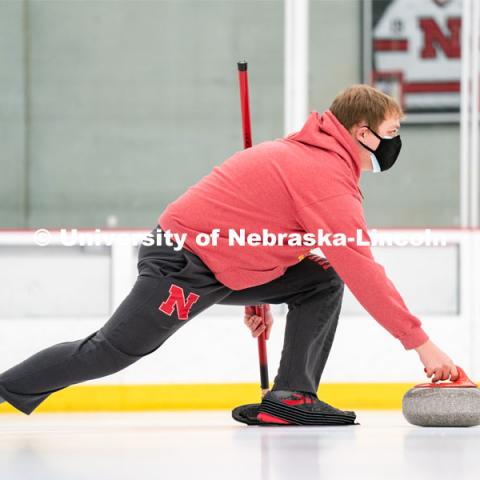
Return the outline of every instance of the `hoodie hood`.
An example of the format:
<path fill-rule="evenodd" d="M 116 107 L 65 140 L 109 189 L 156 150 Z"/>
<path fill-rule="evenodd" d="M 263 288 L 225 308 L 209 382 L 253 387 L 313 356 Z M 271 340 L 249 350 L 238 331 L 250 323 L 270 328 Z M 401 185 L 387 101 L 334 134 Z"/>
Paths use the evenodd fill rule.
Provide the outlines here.
<path fill-rule="evenodd" d="M 312 111 L 304 125 L 300 131 L 289 134 L 286 139 L 298 141 L 306 145 L 314 147 L 337 154 L 343 161 L 345 161 L 352 172 L 356 182 L 358 184 L 361 172 L 361 162 L 358 147 L 349 132 L 339 121 L 329 109 L 320 115 L 317 111 Z"/>

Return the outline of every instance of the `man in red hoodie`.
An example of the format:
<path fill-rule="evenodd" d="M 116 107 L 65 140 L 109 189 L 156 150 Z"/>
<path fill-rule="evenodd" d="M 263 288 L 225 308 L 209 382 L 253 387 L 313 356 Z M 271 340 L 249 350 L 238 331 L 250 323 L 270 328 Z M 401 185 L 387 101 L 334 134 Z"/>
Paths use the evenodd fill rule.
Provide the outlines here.
<path fill-rule="evenodd" d="M 370 247 L 350 240 L 339 244 L 331 241 L 332 235 L 341 234 L 348 239 L 362 235 L 363 240 L 369 240 L 362 207 L 362 196 L 358 185 L 361 171 L 385 171 L 395 163 L 401 148 L 398 132 L 403 112 L 392 98 L 369 86 L 356 85 L 340 93 L 327 111 L 321 115 L 313 110 L 300 131 L 237 152 L 190 188 L 163 211 L 151 235 L 153 245 L 143 244 L 139 250 L 138 277 L 131 291 L 104 326 L 84 339 L 58 344 L 41 351 L 0 375 L 0 397 L 28 415 L 49 395 L 70 385 L 116 372 L 159 348 L 175 331 L 213 304 L 245 305 L 287 303 L 288 311 L 281 361 L 272 389 L 244 420 L 248 423 L 330 425 L 353 424 L 355 412 L 339 410 L 318 399 L 316 394 L 335 334 L 345 283 L 371 316 L 398 340 L 406 350 L 415 349 L 432 381 L 455 379 L 458 373 L 452 360 L 432 342 L 422 328 L 420 320 L 410 312 L 382 267 L 373 258 Z M 256 337 L 266 328 L 268 336 L 273 320 L 268 311 L 266 326 L 250 311 L 243 319 Z M 297 239 L 321 232 L 323 257 L 311 254 L 312 245 Z M 168 235 L 174 235 L 175 241 L 167 242 Z M 272 236 L 280 241 L 262 241 Z"/>

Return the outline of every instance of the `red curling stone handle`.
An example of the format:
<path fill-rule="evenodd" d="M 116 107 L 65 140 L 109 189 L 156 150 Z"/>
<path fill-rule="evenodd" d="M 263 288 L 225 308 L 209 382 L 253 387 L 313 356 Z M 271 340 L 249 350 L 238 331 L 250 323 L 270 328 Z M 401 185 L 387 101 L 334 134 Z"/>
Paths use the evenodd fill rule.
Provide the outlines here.
<path fill-rule="evenodd" d="M 462 368 L 457 365 L 456 366 L 459 374 L 457 380 L 453 381 L 443 382 L 440 381 L 435 383 L 433 382 L 418 384 L 413 388 L 421 388 L 425 387 L 430 388 L 443 388 L 464 387 L 475 388 L 478 386 L 473 382 L 471 381 Z M 427 368 L 424 368 L 425 373 Z"/>

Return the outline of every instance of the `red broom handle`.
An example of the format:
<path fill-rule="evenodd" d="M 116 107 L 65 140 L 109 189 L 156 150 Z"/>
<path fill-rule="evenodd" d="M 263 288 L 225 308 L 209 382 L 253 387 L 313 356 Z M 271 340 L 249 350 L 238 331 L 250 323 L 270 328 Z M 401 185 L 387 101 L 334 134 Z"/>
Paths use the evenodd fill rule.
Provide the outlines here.
<path fill-rule="evenodd" d="M 240 100 L 241 104 L 242 124 L 244 147 L 246 149 L 252 146 L 251 126 L 250 117 L 249 101 L 248 84 L 248 77 L 247 62 L 238 62 L 239 81 L 240 87 Z"/>
<path fill-rule="evenodd" d="M 252 146 L 251 128 L 249 102 L 248 85 L 248 77 L 247 62 L 237 62 L 239 78 L 242 121 L 244 148 L 246 149 Z M 258 336 L 258 349 L 260 369 L 260 376 L 262 393 L 262 397 L 269 389 L 268 366 L 266 343 L 265 331 Z M 255 314 L 261 317 L 264 324 L 266 312 L 265 305 L 254 305 Z M 248 305 L 245 309 L 247 312 Z"/>

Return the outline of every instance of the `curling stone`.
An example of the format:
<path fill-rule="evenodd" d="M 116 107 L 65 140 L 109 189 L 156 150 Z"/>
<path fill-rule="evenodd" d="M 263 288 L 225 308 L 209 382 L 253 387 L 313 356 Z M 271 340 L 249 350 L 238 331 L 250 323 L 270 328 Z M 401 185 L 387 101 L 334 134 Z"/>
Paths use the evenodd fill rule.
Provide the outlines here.
<path fill-rule="evenodd" d="M 466 427 L 480 425 L 480 390 L 467 376 L 463 370 L 457 366 L 459 375 L 456 381 L 417 384 L 403 396 L 402 407 L 403 414 L 408 422 L 414 425 L 428 427 Z"/>

